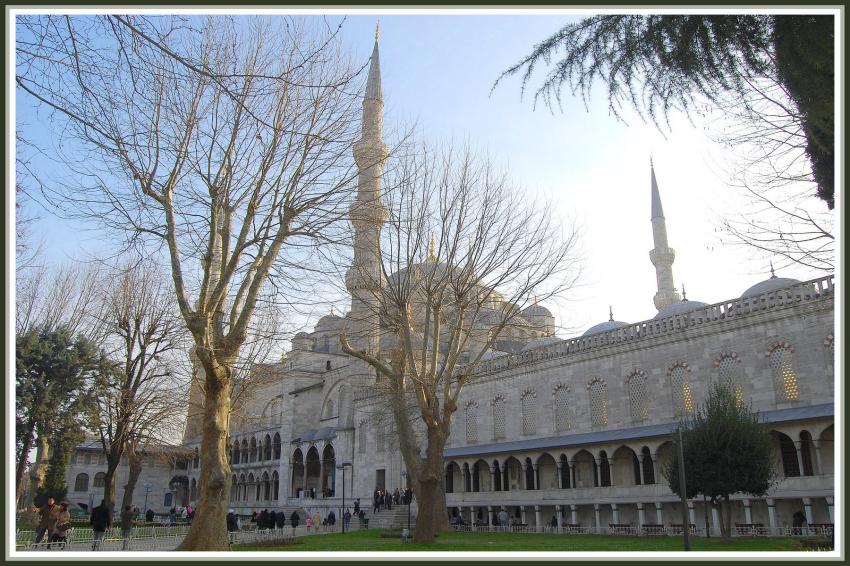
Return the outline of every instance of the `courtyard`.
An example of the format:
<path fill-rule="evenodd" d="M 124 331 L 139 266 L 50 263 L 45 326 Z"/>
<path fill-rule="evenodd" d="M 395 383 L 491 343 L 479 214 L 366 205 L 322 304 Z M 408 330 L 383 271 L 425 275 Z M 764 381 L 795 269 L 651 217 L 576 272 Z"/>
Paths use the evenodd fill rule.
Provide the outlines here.
<path fill-rule="evenodd" d="M 288 544 L 281 544 L 273 541 L 236 545 L 231 548 L 235 551 L 309 552 L 348 551 L 429 551 L 437 552 L 456 551 L 492 551 L 496 552 L 529 551 L 569 552 L 592 551 L 606 552 L 679 551 L 683 549 L 682 538 L 673 536 L 656 537 L 559 534 L 440 532 L 434 544 L 403 543 L 398 530 L 370 530 L 325 535 L 318 537 L 298 537 Z M 749 538 L 734 538 L 728 542 L 723 542 L 718 538 L 693 537 L 691 541 L 692 551 L 703 552 L 726 551 L 799 551 L 804 549 L 805 543 L 798 539 L 753 537 Z"/>

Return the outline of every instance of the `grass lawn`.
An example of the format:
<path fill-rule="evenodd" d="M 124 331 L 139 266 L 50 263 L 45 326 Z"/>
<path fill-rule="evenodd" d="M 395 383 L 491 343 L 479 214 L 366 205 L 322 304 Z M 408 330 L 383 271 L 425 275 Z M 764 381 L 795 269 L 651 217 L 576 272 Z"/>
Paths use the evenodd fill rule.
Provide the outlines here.
<path fill-rule="evenodd" d="M 373 529 L 364 531 L 300 537 L 297 544 L 279 545 L 273 543 L 233 545 L 233 550 L 240 551 L 500 551 L 681 551 L 683 547 L 682 537 L 651 537 L 615 536 L 570 534 L 557 535 L 549 534 L 441 532 L 435 544 L 402 544 L 399 535 L 388 538 L 380 537 L 384 531 Z M 692 551 L 797 551 L 801 549 L 799 540 L 778 538 L 736 538 L 725 544 L 716 538 L 706 539 L 693 537 L 692 542 Z"/>

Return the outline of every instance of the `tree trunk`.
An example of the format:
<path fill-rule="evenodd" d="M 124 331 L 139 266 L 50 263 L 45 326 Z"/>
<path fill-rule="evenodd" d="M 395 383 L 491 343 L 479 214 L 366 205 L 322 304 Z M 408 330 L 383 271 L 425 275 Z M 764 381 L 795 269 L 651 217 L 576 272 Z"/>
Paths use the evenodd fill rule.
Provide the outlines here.
<path fill-rule="evenodd" d="M 141 472 L 142 470 L 141 457 L 137 456 L 132 450 L 128 450 L 127 452 L 129 471 L 128 476 L 128 480 L 124 487 L 124 491 L 122 503 L 122 508 L 133 505 L 133 498 L 134 490 Z"/>
<path fill-rule="evenodd" d="M 115 501 L 115 492 L 116 474 L 120 459 L 120 452 L 116 459 L 113 455 L 107 455 L 107 471 L 105 472 L 104 483 L 103 501 L 107 509 L 113 509 Z"/>
<path fill-rule="evenodd" d="M 181 551 L 229 551 L 228 533 L 226 527 L 226 517 L 229 499 L 230 483 L 230 467 L 227 457 L 227 441 L 230 404 L 230 392 L 229 371 L 226 366 L 208 364 L 204 363 L 206 391 L 204 402 L 202 443 L 200 452 L 201 465 L 198 502 L 190 531 L 176 550 Z"/>
<path fill-rule="evenodd" d="M 35 423 L 32 418 L 27 424 L 27 431 L 23 440 L 21 455 L 17 463 L 15 480 L 16 482 L 16 503 L 19 503 L 23 494 L 23 481 L 25 469 L 29 458 L 29 453 L 32 447 L 35 427 Z"/>
<path fill-rule="evenodd" d="M 22 506 L 28 509 L 32 507 L 36 493 L 43 482 L 45 477 L 49 458 L 48 460 L 49 447 L 47 435 L 43 434 L 39 436 L 37 448 L 36 459 L 31 467 L 29 484 L 26 493 L 26 497 Z"/>
<path fill-rule="evenodd" d="M 721 536 L 723 540 L 728 542 L 731 538 L 730 523 L 731 516 L 730 509 L 730 503 L 727 495 L 719 500 L 720 513 L 719 511 Z"/>
<path fill-rule="evenodd" d="M 436 527 L 439 522 L 439 518 L 434 513 L 441 513 L 444 517 L 447 512 L 437 510 L 434 503 L 438 498 L 437 493 L 439 490 L 439 482 L 431 474 L 423 474 L 422 478 L 414 484 L 415 492 L 418 502 L 418 513 L 416 521 L 416 527 L 414 530 L 414 542 L 419 543 L 431 543 L 435 542 Z"/>

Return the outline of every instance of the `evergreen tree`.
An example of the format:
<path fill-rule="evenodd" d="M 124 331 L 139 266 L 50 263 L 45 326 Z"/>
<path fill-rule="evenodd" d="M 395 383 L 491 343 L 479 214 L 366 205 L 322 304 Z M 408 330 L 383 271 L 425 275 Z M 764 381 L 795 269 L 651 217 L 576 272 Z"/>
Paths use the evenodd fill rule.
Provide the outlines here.
<path fill-rule="evenodd" d="M 45 435 L 53 448 L 47 474 L 54 477 L 49 481 L 45 478 L 45 489 L 54 494 L 64 482 L 64 470 L 73 447 L 80 441 L 92 417 L 93 399 L 89 392 L 96 375 L 101 371 L 105 358 L 91 341 L 81 336 L 73 339 L 67 329 L 61 328 L 57 330 L 33 329 L 17 337 L 16 344 L 16 438 L 18 442 L 16 476 L 19 497 L 22 477 L 36 436 Z"/>
<path fill-rule="evenodd" d="M 712 504 L 720 506 L 720 525 L 722 537 L 730 537 L 730 495 L 737 493 L 743 493 L 758 497 L 765 495 L 772 485 L 776 474 L 774 466 L 775 458 L 772 439 L 767 428 L 760 421 L 759 414 L 741 402 L 730 387 L 723 384 L 714 384 L 705 402 L 699 406 L 692 420 L 682 422 L 683 450 L 687 497 L 691 499 L 699 495 L 705 496 Z M 663 474 L 673 492 L 680 496 L 678 451 L 674 451 L 672 458 L 663 465 Z"/>
<path fill-rule="evenodd" d="M 559 104 L 564 86 L 588 99 L 594 81 L 598 79 L 607 84 L 609 108 L 617 116 L 624 102 L 631 105 L 640 113 L 646 111 L 654 121 L 667 120 L 672 111 L 692 112 L 702 99 L 717 104 L 730 95 L 744 101 L 742 93 L 756 91 L 760 80 L 769 79 L 780 83 L 791 103 L 787 111 L 799 124 L 806 138 L 805 150 L 818 186 L 818 195 L 831 209 L 834 204 L 834 17 L 830 15 L 754 15 L 610 15 L 594 16 L 566 26 L 536 46 L 530 54 L 505 71 L 500 78 L 522 72 L 524 90 L 539 63 L 556 62 L 534 95 L 551 107 Z"/>

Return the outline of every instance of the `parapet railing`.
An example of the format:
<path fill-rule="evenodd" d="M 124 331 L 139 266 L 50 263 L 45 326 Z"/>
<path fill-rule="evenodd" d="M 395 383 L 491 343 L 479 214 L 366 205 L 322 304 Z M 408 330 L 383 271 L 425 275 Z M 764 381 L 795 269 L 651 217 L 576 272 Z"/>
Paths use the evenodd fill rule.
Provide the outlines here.
<path fill-rule="evenodd" d="M 507 355 L 478 363 L 475 373 L 479 375 L 500 371 L 537 361 L 552 359 L 600 348 L 664 335 L 690 328 L 725 320 L 741 318 L 753 314 L 782 307 L 832 298 L 834 291 L 834 275 L 829 275 L 751 297 L 733 299 L 660 319 L 652 319 L 627 325 L 616 329 L 573 338 L 540 347 L 516 354 Z"/>

